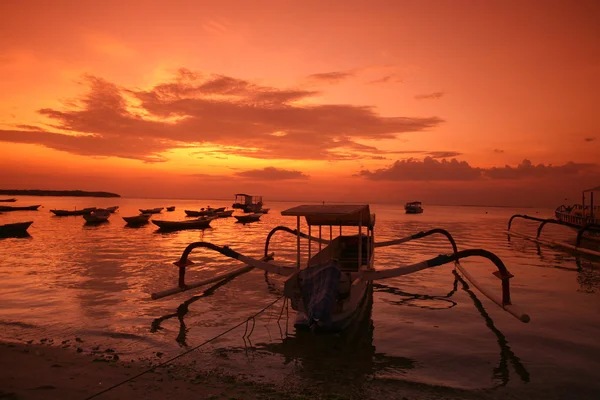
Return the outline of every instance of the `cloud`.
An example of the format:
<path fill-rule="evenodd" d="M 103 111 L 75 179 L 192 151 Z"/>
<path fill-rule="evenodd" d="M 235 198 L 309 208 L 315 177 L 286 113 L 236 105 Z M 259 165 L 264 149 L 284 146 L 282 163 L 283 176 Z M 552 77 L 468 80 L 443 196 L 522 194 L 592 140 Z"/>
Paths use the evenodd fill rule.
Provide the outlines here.
<path fill-rule="evenodd" d="M 494 153 L 500 153 L 498 154 L 505 153 L 505 151 L 501 149 L 494 149 L 494 151 L 493 149 Z"/>
<path fill-rule="evenodd" d="M 595 140 L 597 138 L 593 137 L 587 137 L 583 140 L 586 142 L 591 142 Z"/>
<path fill-rule="evenodd" d="M 305 174 L 300 171 L 281 169 L 273 167 L 265 167 L 267 168 L 260 169 L 248 170 L 234 173 L 239 177 L 255 179 L 260 180 L 280 180 L 303 179 L 308 179 L 310 176 Z"/>
<path fill-rule="evenodd" d="M 556 166 L 540 164 L 534 166 L 530 160 L 525 160 L 516 167 L 506 166 L 502 167 L 482 168 L 471 167 L 467 162 L 454 159 L 449 161 L 445 159 L 439 161 L 431 157 L 425 157 L 423 161 L 412 158 L 405 160 L 398 160 L 389 167 L 372 171 L 362 169 L 356 176 L 372 180 L 405 181 L 445 181 L 496 180 L 537 179 L 552 177 L 568 177 L 572 178 L 584 176 L 596 175 L 600 176 L 600 166 L 596 164 L 586 164 L 569 162 L 563 165 Z"/>
<path fill-rule="evenodd" d="M 462 153 L 451 151 L 435 151 L 427 153 L 431 158 L 450 158 L 458 156 L 462 154 Z"/>
<path fill-rule="evenodd" d="M 473 180 L 480 179 L 482 171 L 480 168 L 473 168 L 467 162 L 454 159 L 448 161 L 444 159 L 439 161 L 431 157 L 425 157 L 422 161 L 411 158 L 404 160 L 398 160 L 393 164 L 387 168 L 378 169 L 371 173 L 369 170 L 362 170 L 356 175 L 372 180 L 407 181 L 425 181 L 448 180 Z"/>
<path fill-rule="evenodd" d="M 162 152 L 180 148 L 192 148 L 198 150 L 204 147 L 217 148 L 221 156 L 236 155 L 260 159 L 337 160 L 377 155 L 381 153 L 376 147 L 361 145 L 360 139 L 393 139 L 402 133 L 423 131 L 437 126 L 444 121 L 437 117 L 414 118 L 405 116 L 383 117 L 370 106 L 330 104 L 298 105 L 294 101 L 310 98 L 318 92 L 292 88 L 277 88 L 258 85 L 242 79 L 221 75 L 205 75 L 182 68 L 171 81 L 161 83 L 148 90 L 120 87 L 104 79 L 93 76 L 85 76 L 82 81 L 89 86 L 89 92 L 65 105 L 63 109 L 43 108 L 38 112 L 50 121 L 46 127 L 20 126 L 20 130 L 0 130 L 0 141 L 37 144 L 58 150 L 80 155 L 111 156 L 154 162 L 165 160 Z M 234 148 L 230 146 L 232 142 L 250 144 Z"/>
<path fill-rule="evenodd" d="M 395 74 L 391 74 L 384 76 L 381 78 L 373 80 L 368 82 L 368 84 L 373 84 L 394 83 L 399 83 L 403 82 L 403 80 Z"/>
<path fill-rule="evenodd" d="M 436 92 L 429 94 L 415 95 L 414 98 L 418 100 L 437 99 L 439 99 L 444 96 L 444 92 Z"/>
<path fill-rule="evenodd" d="M 332 84 L 338 83 L 342 81 L 350 78 L 355 76 L 355 71 L 337 71 L 336 72 L 320 73 L 312 74 L 308 76 L 308 80 L 319 82 L 324 82 Z"/>

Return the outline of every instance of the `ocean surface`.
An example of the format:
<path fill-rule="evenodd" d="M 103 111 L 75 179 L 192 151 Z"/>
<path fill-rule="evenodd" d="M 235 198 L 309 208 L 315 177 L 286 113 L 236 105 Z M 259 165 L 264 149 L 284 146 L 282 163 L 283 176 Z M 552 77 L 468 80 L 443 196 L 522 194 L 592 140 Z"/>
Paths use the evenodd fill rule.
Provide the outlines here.
<path fill-rule="evenodd" d="M 378 382 L 399 381 L 431 387 L 449 387 L 489 393 L 499 390 L 508 395 L 545 398 L 600 393 L 600 261 L 539 245 L 526 239 L 506 236 L 508 218 L 516 213 L 551 218 L 551 209 L 427 206 L 421 215 L 405 215 L 402 205 L 371 204 L 371 210 L 376 214 L 375 241 L 391 240 L 433 228 L 446 228 L 455 238 L 459 249 L 484 248 L 498 255 L 515 277 L 511 280 L 513 301 L 531 316 L 531 322 L 524 324 L 494 304 L 475 289 L 455 279 L 452 264 L 378 282 L 364 316 L 344 335 L 320 337 L 295 333 L 293 310 L 281 300 L 283 279 L 254 270 L 220 285 L 205 287 L 159 300 L 150 300 L 151 293 L 177 286 L 178 270 L 173 264 L 188 244 L 202 240 L 229 247 L 251 257 L 261 258 L 267 233 L 278 224 L 295 228 L 295 218 L 281 216 L 281 211 L 300 203 L 267 201 L 270 212 L 255 223 L 240 224 L 233 218 L 214 220 L 209 229 L 163 233 L 152 223 L 137 228 L 127 227 L 121 217 L 139 214 L 139 208 L 176 206 L 176 210 L 155 215 L 152 219 L 185 220 L 184 209 L 231 206 L 232 200 L 185 200 L 113 198 L 21 197 L 14 206 L 41 204 L 40 210 L 0 213 L 0 224 L 33 220 L 28 237 L 0 239 L 0 340 L 40 343 L 81 349 L 84 353 L 114 350 L 122 360 L 135 359 L 161 361 L 190 349 L 241 323 L 239 327 L 177 360 L 200 370 L 207 367 L 261 382 L 300 387 L 317 387 L 328 382 L 360 388 Z M 376 250 L 376 268 L 383 269 L 418 262 L 452 250 L 444 236 L 435 235 L 417 241 Z M 238 267 L 241 263 L 206 250 L 195 250 L 190 257 L 196 264 L 187 274 L 188 282 Z M 120 206 L 105 225 L 87 226 L 81 216 L 55 217 L 49 209 Z M 492 273 L 496 268 L 485 259 L 467 259 L 461 263 L 485 286 L 500 294 L 500 282 Z M 270 243 L 277 264 L 293 265 L 295 258 L 295 236 L 278 232 Z M 574 232 L 564 227 L 548 226 L 544 236 L 574 242 Z M 535 235 L 536 222 L 515 220 L 513 230 Z M 258 316 L 242 323 L 269 304 L 275 303 Z M 323 236 L 329 237 L 329 229 L 323 229 Z M 313 243 L 313 255 L 319 246 Z"/>

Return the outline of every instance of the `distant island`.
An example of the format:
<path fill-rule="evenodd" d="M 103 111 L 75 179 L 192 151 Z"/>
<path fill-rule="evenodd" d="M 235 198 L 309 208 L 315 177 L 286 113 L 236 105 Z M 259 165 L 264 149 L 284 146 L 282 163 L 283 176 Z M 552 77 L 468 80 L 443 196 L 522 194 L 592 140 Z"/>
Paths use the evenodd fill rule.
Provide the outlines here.
<path fill-rule="evenodd" d="M 114 193 L 106 192 L 90 192 L 79 190 L 60 190 L 62 191 L 54 190 L 0 190 L 0 195 L 11 195 L 34 196 L 59 196 L 82 197 L 122 197 L 119 195 Z"/>

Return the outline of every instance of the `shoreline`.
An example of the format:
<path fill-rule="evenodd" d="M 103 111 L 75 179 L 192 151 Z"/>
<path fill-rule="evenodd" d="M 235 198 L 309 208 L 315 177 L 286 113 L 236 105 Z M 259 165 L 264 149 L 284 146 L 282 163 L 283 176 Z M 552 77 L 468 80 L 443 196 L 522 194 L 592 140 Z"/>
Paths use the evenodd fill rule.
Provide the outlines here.
<path fill-rule="evenodd" d="M 374 380 L 361 387 L 342 386 L 334 382 L 323 381 L 309 387 L 298 387 L 292 384 L 277 385 L 252 381 L 245 376 L 231 376 L 221 369 L 198 365 L 193 361 L 186 363 L 175 363 L 157 368 L 94 398 L 103 399 L 143 398 L 149 400 L 161 400 L 166 398 L 189 399 L 235 399 L 239 400 L 262 399 L 266 400 L 285 399 L 295 400 L 320 399 L 348 400 L 355 399 L 393 399 L 402 400 L 425 399 L 431 400 L 452 399 L 484 399 L 497 398 L 498 393 L 489 393 L 389 380 Z M 0 399 L 14 400 L 37 399 L 86 399 L 162 363 L 159 353 L 155 359 L 121 361 L 114 350 L 94 348 L 90 354 L 83 351 L 84 341 L 78 338 L 73 343 L 58 345 L 6 342 L 0 342 Z M 48 340 L 42 343 L 52 343 Z"/>
<path fill-rule="evenodd" d="M 0 196 L 26 196 L 49 197 L 88 197 L 111 198 L 120 198 L 121 196 L 115 193 L 99 191 L 66 190 L 41 190 L 37 189 L 33 190 L 22 190 L 0 189 Z"/>

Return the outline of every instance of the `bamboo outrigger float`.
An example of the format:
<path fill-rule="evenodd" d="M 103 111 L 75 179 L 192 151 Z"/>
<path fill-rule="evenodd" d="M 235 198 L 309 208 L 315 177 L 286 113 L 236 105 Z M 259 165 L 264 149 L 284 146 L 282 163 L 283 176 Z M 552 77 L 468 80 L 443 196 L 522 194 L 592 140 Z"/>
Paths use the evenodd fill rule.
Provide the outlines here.
<path fill-rule="evenodd" d="M 178 262 L 173 263 L 179 268 L 179 286 L 152 295 L 152 299 L 158 299 L 225 279 L 257 268 L 269 273 L 287 276 L 284 286 L 284 294 L 296 312 L 296 328 L 317 331 L 339 331 L 344 329 L 360 311 L 372 289 L 373 281 L 406 275 L 430 268 L 454 262 L 456 269 L 482 293 L 503 309 L 523 322 L 529 322 L 530 318 L 511 302 L 509 281 L 513 276 L 497 256 L 483 249 L 458 250 L 453 238 L 446 230 L 435 229 L 392 241 L 376 243 L 374 239 L 375 215 L 370 213 L 369 205 L 301 205 L 281 212 L 282 216 L 295 216 L 297 225 L 295 230 L 282 226 L 275 227 L 267 236 L 263 259 L 256 259 L 245 256 L 226 246 L 219 246 L 206 242 L 196 242 L 187 246 Z M 442 255 L 417 263 L 379 271 L 374 268 L 374 248 L 396 245 L 434 234 L 441 234 L 447 237 L 453 248 L 452 254 Z M 193 265 L 188 257 L 195 248 L 203 248 L 218 252 L 246 264 L 241 267 L 198 282 L 186 283 L 185 278 L 186 268 Z M 493 274 L 501 280 L 501 294 L 497 295 L 483 286 L 459 263 L 460 259 L 474 256 L 487 258 L 499 269 Z M 272 262 L 275 253 L 269 253 L 270 238 L 279 230 L 296 235 L 297 257 L 295 267 L 278 265 Z M 308 262 L 302 264 L 300 238 L 308 239 Z M 343 231 L 343 227 L 358 227 L 358 234 L 347 235 Z M 306 219 L 308 234 L 300 231 L 301 217 Z M 323 239 L 323 227 L 329 226 L 329 239 Z M 311 229 L 317 225 L 319 233 L 317 237 L 311 236 Z M 318 244 L 318 251 L 312 256 L 313 241 Z M 334 226 L 340 229 L 334 238 Z"/>

